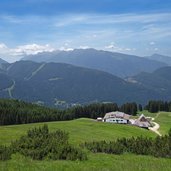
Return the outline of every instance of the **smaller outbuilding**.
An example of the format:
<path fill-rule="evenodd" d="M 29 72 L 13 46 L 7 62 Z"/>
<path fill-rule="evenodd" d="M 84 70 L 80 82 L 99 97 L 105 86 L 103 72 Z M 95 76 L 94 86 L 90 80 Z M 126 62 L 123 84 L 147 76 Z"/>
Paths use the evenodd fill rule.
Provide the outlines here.
<path fill-rule="evenodd" d="M 147 128 L 152 126 L 150 120 L 151 119 L 146 118 L 142 113 L 141 116 L 137 119 L 135 120 L 133 124 L 142 128 L 144 128 L 149 129 Z"/>
<path fill-rule="evenodd" d="M 102 122 L 103 120 L 103 118 L 102 117 L 98 117 L 97 120 L 97 121 Z"/>

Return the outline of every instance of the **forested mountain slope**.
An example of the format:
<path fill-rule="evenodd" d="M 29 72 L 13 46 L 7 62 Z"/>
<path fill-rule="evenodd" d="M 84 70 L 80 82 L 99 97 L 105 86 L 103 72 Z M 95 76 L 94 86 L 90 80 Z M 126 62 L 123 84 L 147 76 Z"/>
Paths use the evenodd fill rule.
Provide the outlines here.
<path fill-rule="evenodd" d="M 56 62 L 65 63 L 88 68 L 101 70 L 123 78 L 128 76 L 132 76 L 144 71 L 147 72 L 151 72 L 159 68 L 168 65 L 165 63 L 161 62 L 141 57 L 119 53 L 100 50 L 90 49 L 75 49 L 72 51 L 58 51 L 39 53 L 35 55 L 30 55 L 23 58 L 23 60 L 29 60 L 37 62 Z"/>

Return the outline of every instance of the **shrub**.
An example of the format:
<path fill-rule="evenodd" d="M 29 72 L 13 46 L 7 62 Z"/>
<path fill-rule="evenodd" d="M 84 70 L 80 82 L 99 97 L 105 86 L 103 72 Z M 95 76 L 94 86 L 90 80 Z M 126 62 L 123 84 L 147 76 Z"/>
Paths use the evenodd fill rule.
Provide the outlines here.
<path fill-rule="evenodd" d="M 94 142 L 87 142 L 82 146 L 84 146 L 92 152 L 96 153 L 99 152 L 107 153 L 112 154 L 118 154 L 127 153 L 132 153 L 140 155 L 151 155 L 156 157 L 160 157 L 171 158 L 171 130 L 170 128 L 169 134 L 161 137 L 157 137 L 154 139 L 149 138 L 145 137 L 136 137 L 138 138 L 133 137 L 128 139 L 124 138 L 115 140 L 117 141 L 108 142 L 104 141 Z"/>
<path fill-rule="evenodd" d="M 46 158 L 47 158 L 55 160 L 61 159 L 59 160 L 84 160 L 88 157 L 86 155 L 81 149 L 74 147 L 68 143 L 68 137 L 69 139 L 68 133 L 65 132 L 60 130 L 50 133 L 47 125 L 38 128 L 34 128 L 28 131 L 27 135 L 23 136 L 18 140 L 12 142 L 10 147 L 9 148 L 5 147 L 1 148 L 2 153 L 2 157 L 1 158 L 5 160 L 10 159 L 11 154 L 13 153 L 17 153 L 17 152 L 25 156 L 28 156 L 36 160 L 42 160 Z M 12 149 L 12 152 L 11 151 L 10 149 Z"/>
<path fill-rule="evenodd" d="M 2 146 L 1 144 L 0 149 L 0 160 L 7 160 L 11 159 L 12 149 L 10 147 Z"/>

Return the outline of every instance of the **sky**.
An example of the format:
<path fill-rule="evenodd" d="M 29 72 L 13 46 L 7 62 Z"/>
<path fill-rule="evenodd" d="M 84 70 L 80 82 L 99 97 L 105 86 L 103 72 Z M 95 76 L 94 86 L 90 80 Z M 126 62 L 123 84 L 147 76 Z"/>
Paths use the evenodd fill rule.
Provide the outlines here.
<path fill-rule="evenodd" d="M 64 50 L 71 50 L 75 48 L 93 48 L 142 56 L 148 56 L 157 53 L 169 56 L 171 56 L 171 0 L 5 0 L 0 2 L 0 58 L 13 62 L 21 58 L 25 55 L 34 54 L 45 51 Z"/>

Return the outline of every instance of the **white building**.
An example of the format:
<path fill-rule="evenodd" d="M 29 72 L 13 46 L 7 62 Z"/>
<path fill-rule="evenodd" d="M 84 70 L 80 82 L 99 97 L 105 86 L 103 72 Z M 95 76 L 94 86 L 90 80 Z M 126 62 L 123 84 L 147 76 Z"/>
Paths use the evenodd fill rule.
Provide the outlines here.
<path fill-rule="evenodd" d="M 97 120 L 98 121 L 103 121 L 103 118 L 102 117 L 98 117 Z"/>
<path fill-rule="evenodd" d="M 131 116 L 122 112 L 116 111 L 117 112 L 112 112 L 106 113 L 103 119 L 103 122 L 115 123 L 126 124 L 128 123 L 130 117 Z"/>

